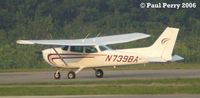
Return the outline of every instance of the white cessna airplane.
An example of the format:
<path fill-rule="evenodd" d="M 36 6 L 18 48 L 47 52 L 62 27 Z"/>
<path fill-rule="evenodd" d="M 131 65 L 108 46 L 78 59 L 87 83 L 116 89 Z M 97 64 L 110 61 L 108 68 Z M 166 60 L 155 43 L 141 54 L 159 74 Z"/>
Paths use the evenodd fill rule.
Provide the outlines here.
<path fill-rule="evenodd" d="M 54 78 L 56 79 L 60 79 L 61 75 L 60 74 L 60 70 L 64 68 L 67 68 L 72 70 L 68 73 L 68 79 L 74 79 L 76 76 L 76 74 L 85 68 L 92 68 L 95 70 L 95 74 L 97 78 L 102 78 L 103 76 L 103 71 L 98 68 L 109 66 L 121 66 L 131 64 L 139 64 L 153 62 L 162 62 L 182 60 L 183 58 L 177 55 L 173 56 L 172 55 L 173 50 L 179 29 L 175 28 L 167 27 L 157 40 L 156 40 L 154 44 L 149 47 L 139 48 L 121 49 L 117 50 L 113 50 L 107 47 L 106 45 L 111 44 L 123 43 L 132 41 L 149 37 L 149 35 L 141 33 L 131 33 L 118 35 L 98 37 L 94 38 L 77 39 L 69 40 L 18 40 L 17 43 L 20 44 L 34 44 L 53 45 L 58 46 L 56 45 L 64 46 L 62 47 L 46 49 L 42 51 L 43 57 L 45 61 L 54 67 L 58 68 L 58 69 L 54 74 Z M 71 69 L 77 69 L 75 72 Z"/>

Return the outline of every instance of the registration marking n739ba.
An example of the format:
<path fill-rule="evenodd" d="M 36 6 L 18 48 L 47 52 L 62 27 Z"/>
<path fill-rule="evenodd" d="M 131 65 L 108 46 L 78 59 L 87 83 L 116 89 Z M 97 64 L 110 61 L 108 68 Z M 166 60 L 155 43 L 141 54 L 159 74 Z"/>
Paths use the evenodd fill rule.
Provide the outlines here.
<path fill-rule="evenodd" d="M 138 56 L 134 56 L 120 55 L 107 55 L 106 59 L 104 60 L 107 62 L 138 62 L 139 57 Z"/>

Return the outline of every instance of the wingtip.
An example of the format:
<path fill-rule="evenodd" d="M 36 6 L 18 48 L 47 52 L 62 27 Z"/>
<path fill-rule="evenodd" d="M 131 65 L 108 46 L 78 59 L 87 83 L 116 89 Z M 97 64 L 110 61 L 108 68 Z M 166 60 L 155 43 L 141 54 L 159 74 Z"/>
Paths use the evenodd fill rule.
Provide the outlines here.
<path fill-rule="evenodd" d="M 17 44 L 21 44 L 22 40 L 17 40 L 16 42 Z"/>
<path fill-rule="evenodd" d="M 33 42 L 25 40 L 17 40 L 16 43 L 19 44 L 35 44 Z"/>
<path fill-rule="evenodd" d="M 142 34 L 146 37 L 145 38 L 151 37 L 151 35 L 143 33 L 140 34 Z"/>
<path fill-rule="evenodd" d="M 171 27 L 167 27 L 168 29 L 172 29 L 179 30 L 180 28 Z"/>
<path fill-rule="evenodd" d="M 147 34 L 146 35 L 147 37 L 151 37 L 151 35 Z"/>

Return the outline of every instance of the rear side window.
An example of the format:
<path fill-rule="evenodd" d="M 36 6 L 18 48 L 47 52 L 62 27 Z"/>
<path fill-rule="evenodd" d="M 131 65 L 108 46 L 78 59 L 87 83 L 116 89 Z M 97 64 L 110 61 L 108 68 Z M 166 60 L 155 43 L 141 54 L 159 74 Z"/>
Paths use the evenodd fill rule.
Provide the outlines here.
<path fill-rule="evenodd" d="M 70 48 L 71 52 L 78 52 L 83 53 L 83 46 L 71 46 L 71 50 Z"/>

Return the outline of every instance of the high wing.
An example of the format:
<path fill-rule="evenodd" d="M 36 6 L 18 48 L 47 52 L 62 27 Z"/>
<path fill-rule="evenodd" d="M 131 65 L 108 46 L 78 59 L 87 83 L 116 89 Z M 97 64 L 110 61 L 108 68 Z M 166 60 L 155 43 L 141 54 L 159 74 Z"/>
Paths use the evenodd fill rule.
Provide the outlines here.
<path fill-rule="evenodd" d="M 18 40 L 17 43 L 20 44 L 34 44 L 51 45 L 77 45 L 81 46 L 92 45 L 105 45 L 112 44 L 123 43 L 137 40 L 149 37 L 151 36 L 143 33 L 127 33 L 129 34 L 124 34 L 108 36 L 97 37 L 91 38 L 81 39 L 65 40 Z"/>

